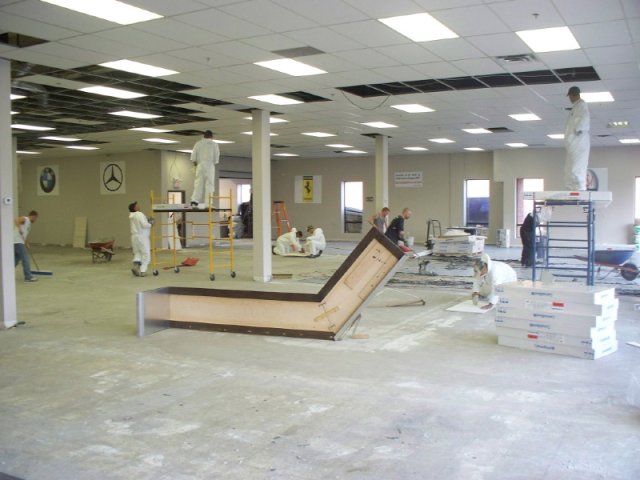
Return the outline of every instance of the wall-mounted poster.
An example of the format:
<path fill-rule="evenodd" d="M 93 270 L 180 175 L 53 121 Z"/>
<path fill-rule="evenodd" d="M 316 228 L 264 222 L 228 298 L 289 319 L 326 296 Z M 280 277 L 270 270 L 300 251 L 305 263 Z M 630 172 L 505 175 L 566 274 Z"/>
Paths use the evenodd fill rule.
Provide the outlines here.
<path fill-rule="evenodd" d="M 322 203 L 321 192 L 321 176 L 316 176 L 306 175 L 304 176 L 296 176 L 295 178 L 294 193 L 295 203 Z"/>
<path fill-rule="evenodd" d="M 423 186 L 423 171 L 418 171 L 416 172 L 394 172 L 394 186 L 398 188 L 419 188 Z"/>
<path fill-rule="evenodd" d="M 125 182 L 125 162 L 100 162 L 100 188 L 101 194 L 122 194 L 126 193 Z"/>
<path fill-rule="evenodd" d="M 44 166 L 36 169 L 37 177 L 37 186 L 36 190 L 38 195 L 59 195 L 59 165 L 50 165 L 48 166 Z"/>

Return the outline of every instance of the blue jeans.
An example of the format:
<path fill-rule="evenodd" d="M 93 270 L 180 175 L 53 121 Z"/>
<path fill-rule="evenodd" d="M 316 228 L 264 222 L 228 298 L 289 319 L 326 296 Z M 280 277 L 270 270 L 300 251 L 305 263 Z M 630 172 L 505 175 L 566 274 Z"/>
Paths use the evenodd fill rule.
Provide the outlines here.
<path fill-rule="evenodd" d="M 22 261 L 24 276 L 24 280 L 30 280 L 32 277 L 29 258 L 25 245 L 21 243 L 14 243 L 14 251 L 15 267 Z"/>

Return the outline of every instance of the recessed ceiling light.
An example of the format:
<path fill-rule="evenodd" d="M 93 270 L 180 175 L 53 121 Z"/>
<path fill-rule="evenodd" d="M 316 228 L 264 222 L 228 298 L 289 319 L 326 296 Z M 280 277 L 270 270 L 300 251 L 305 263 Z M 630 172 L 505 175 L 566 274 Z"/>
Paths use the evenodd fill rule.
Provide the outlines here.
<path fill-rule="evenodd" d="M 161 115 L 150 114 L 125 110 L 114 112 L 108 112 L 112 115 L 122 116 L 141 119 L 151 119 L 160 118 Z"/>
<path fill-rule="evenodd" d="M 535 52 L 539 53 L 556 51 L 573 50 L 579 49 L 580 46 L 568 27 L 564 27 L 546 28 L 542 29 L 519 31 L 515 33 Z"/>
<path fill-rule="evenodd" d="M 349 149 L 351 150 L 344 150 L 344 153 L 357 154 L 366 154 L 367 152 L 365 151 L 353 149 Z"/>
<path fill-rule="evenodd" d="M 421 13 L 417 14 L 407 15 L 378 19 L 379 21 L 407 37 L 416 42 L 424 42 L 442 39 L 457 38 L 458 35 L 440 22 L 427 13 Z"/>
<path fill-rule="evenodd" d="M 12 124 L 11 127 L 12 128 L 24 130 L 41 131 L 46 131 L 55 130 L 55 128 L 51 127 L 47 127 L 34 125 L 20 124 Z"/>
<path fill-rule="evenodd" d="M 150 65 L 134 61 L 124 59 L 122 60 L 102 63 L 98 65 L 114 69 L 143 75 L 153 77 L 158 77 L 172 75 L 180 72 L 164 68 Z"/>
<path fill-rule="evenodd" d="M 557 133 L 555 134 L 548 134 L 547 136 L 552 139 L 559 140 L 560 140 L 564 139 L 564 134 L 562 133 Z"/>
<path fill-rule="evenodd" d="M 416 146 L 417 147 L 402 147 L 406 150 L 411 151 L 428 151 L 428 148 Z"/>
<path fill-rule="evenodd" d="M 166 144 L 181 143 L 178 141 L 168 139 L 158 138 L 146 138 L 141 140 L 153 143 L 161 143 Z"/>
<path fill-rule="evenodd" d="M 542 120 L 536 114 L 528 113 L 525 113 L 521 114 L 514 114 L 508 115 L 515 120 L 520 121 L 533 121 Z"/>
<path fill-rule="evenodd" d="M 116 0 L 94 0 L 90 1 L 84 0 L 42 0 L 42 1 L 78 12 L 96 17 L 123 25 L 127 25 L 156 19 L 163 18 L 162 16 L 149 11 L 132 6 Z"/>
<path fill-rule="evenodd" d="M 31 155 L 36 155 L 42 153 L 40 152 L 31 151 L 21 150 L 16 150 L 17 155 L 18 154 Z"/>
<path fill-rule="evenodd" d="M 619 142 L 623 144 L 638 144 L 640 143 L 640 139 L 638 138 L 629 138 L 625 139 L 620 139 Z"/>
<path fill-rule="evenodd" d="M 610 92 L 606 91 L 604 92 L 584 92 L 580 94 L 581 99 L 588 103 L 611 102 L 615 101 Z"/>
<path fill-rule="evenodd" d="M 447 138 L 433 138 L 428 140 L 435 143 L 442 143 L 440 144 L 451 143 L 456 143 L 452 140 Z"/>
<path fill-rule="evenodd" d="M 391 108 L 393 108 L 404 111 L 410 113 L 421 113 L 434 112 L 435 110 L 425 106 L 418 104 L 404 104 L 402 105 L 392 105 Z"/>
<path fill-rule="evenodd" d="M 334 148 L 354 148 L 350 145 L 342 144 L 328 144 L 325 146 L 329 147 Z"/>
<path fill-rule="evenodd" d="M 370 122 L 362 123 L 362 125 L 369 126 L 373 128 L 397 128 L 397 125 L 395 125 L 380 121 L 376 122 Z"/>
<path fill-rule="evenodd" d="M 471 134 L 485 134 L 492 133 L 491 131 L 483 128 L 473 128 L 469 129 L 461 129 L 464 131 Z"/>
<path fill-rule="evenodd" d="M 79 89 L 79 90 L 84 92 L 124 99 L 130 99 L 139 98 L 147 95 L 139 93 L 110 87 L 98 86 L 92 86 Z"/>
<path fill-rule="evenodd" d="M 278 123 L 288 123 L 289 121 L 283 118 L 279 117 L 275 117 L 271 116 L 269 120 L 269 123 L 273 124 Z M 247 120 L 252 120 L 252 117 L 242 117 Z"/>
<path fill-rule="evenodd" d="M 629 126 L 629 121 L 609 121 L 607 125 L 608 128 L 628 128 Z"/>
<path fill-rule="evenodd" d="M 96 150 L 100 149 L 98 147 L 88 146 L 76 146 L 70 145 L 72 146 L 66 146 L 65 148 L 69 149 L 84 150 L 88 151 L 91 150 Z"/>
<path fill-rule="evenodd" d="M 11 94 L 10 95 L 10 100 L 17 100 L 26 98 L 27 97 L 23 95 Z"/>
<path fill-rule="evenodd" d="M 133 131 L 137 131 L 151 133 L 165 133 L 170 132 L 173 130 L 166 129 L 162 129 L 150 127 L 138 127 L 134 128 L 130 128 L 129 130 Z"/>
<path fill-rule="evenodd" d="M 300 156 L 298 154 L 288 153 L 277 153 L 273 155 L 275 156 L 290 157 L 296 157 Z"/>
<path fill-rule="evenodd" d="M 464 150 L 471 151 L 484 151 L 484 149 L 480 147 L 465 147 Z"/>
<path fill-rule="evenodd" d="M 45 136 L 41 137 L 38 137 L 41 139 L 58 141 L 63 142 L 74 142 L 79 141 L 82 139 L 71 137 L 50 136 Z"/>
<path fill-rule="evenodd" d="M 256 65 L 274 70 L 283 73 L 294 76 L 304 76 L 322 74 L 328 73 L 325 71 L 295 60 L 286 58 L 253 63 Z"/>
<path fill-rule="evenodd" d="M 516 143 L 508 143 L 504 144 L 506 145 L 513 148 L 520 148 L 527 147 L 528 145 L 524 143 L 514 142 Z"/>
<path fill-rule="evenodd" d="M 280 95 L 273 94 L 263 95 L 251 96 L 247 98 L 256 100 L 267 103 L 278 105 L 291 105 L 305 103 L 300 101 L 285 97 Z"/>
<path fill-rule="evenodd" d="M 302 135 L 311 136 L 320 138 L 331 137 L 335 136 L 337 135 L 329 133 L 321 132 L 302 132 Z"/>
<path fill-rule="evenodd" d="M 221 144 L 228 144 L 235 143 L 234 141 L 224 140 L 213 139 L 214 143 Z"/>
<path fill-rule="evenodd" d="M 247 135 L 253 135 L 253 132 L 251 131 L 244 131 L 246 132 L 241 132 L 242 134 Z M 269 136 L 278 136 L 279 134 L 271 132 L 270 132 Z"/>

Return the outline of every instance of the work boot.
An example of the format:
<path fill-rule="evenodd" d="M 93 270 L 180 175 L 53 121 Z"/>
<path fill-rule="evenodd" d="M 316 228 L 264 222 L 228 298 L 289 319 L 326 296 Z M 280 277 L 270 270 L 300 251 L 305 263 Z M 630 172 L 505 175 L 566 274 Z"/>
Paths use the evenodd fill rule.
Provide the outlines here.
<path fill-rule="evenodd" d="M 141 263 L 139 262 L 133 262 L 133 267 L 131 270 L 134 276 L 140 276 L 140 269 Z"/>

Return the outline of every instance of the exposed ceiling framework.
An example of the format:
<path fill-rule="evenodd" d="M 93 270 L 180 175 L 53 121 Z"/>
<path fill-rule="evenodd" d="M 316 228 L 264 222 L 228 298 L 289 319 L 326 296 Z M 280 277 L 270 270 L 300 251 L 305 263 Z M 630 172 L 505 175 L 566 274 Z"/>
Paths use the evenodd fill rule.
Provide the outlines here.
<path fill-rule="evenodd" d="M 565 92 L 575 83 L 585 92 L 611 92 L 614 102 L 590 103 L 593 147 L 621 146 L 620 140 L 640 137 L 640 2 L 633 0 L 388 0 L 185 0 L 179 1 L 131 0 L 126 3 L 158 13 L 164 18 L 124 26 L 35 0 L 8 0 L 0 3 L 0 57 L 11 60 L 12 93 L 26 97 L 12 102 L 12 122 L 53 127 L 47 133 L 15 129 L 19 150 L 38 152 L 38 158 L 139 151 L 146 149 L 189 149 L 205 129 L 213 129 L 216 139 L 228 142 L 220 146 L 223 155 L 248 157 L 251 153 L 251 109 L 266 109 L 285 122 L 272 124 L 273 154 L 286 153 L 307 157 L 351 156 L 349 148 L 373 154 L 372 135 L 390 135 L 389 154 L 411 154 L 405 147 L 423 147 L 434 153 L 459 152 L 466 148 L 507 149 L 506 143 L 522 142 L 532 147 L 562 147 L 562 141 L 547 135 L 562 133 L 569 103 Z M 455 32 L 460 37 L 416 43 L 379 22 L 379 18 L 427 12 Z M 531 51 L 515 31 L 568 26 L 579 45 L 579 49 L 542 53 Z M 295 77 L 254 64 L 285 57 L 294 58 L 328 73 Z M 174 70 L 177 74 L 153 78 L 99 65 L 123 58 Z M 133 91 L 146 96 L 126 100 L 83 92 L 78 89 L 97 85 Z M 248 97 L 275 93 L 302 102 L 294 105 L 270 105 Z M 74 145 L 99 147 L 92 152 L 68 150 L 69 142 L 48 139 L 44 136 L 78 138 Z M 112 115 L 118 110 L 132 110 L 158 116 L 147 120 Z M 414 114 L 391 107 L 403 104 L 418 104 L 433 110 Z M 519 122 L 508 115 L 534 112 L 539 121 Z M 154 127 L 172 131 L 155 134 L 128 130 L 137 127 Z M 150 137 L 171 140 L 177 143 L 163 144 L 143 140 Z M 364 124 L 381 121 L 397 127 L 383 128 Z M 302 134 L 320 131 L 334 136 L 322 138 Z M 433 138 L 449 138 L 453 143 L 432 143 Z M 463 130 L 484 129 L 493 133 L 473 134 Z M 613 127 L 612 121 L 629 123 Z"/>

